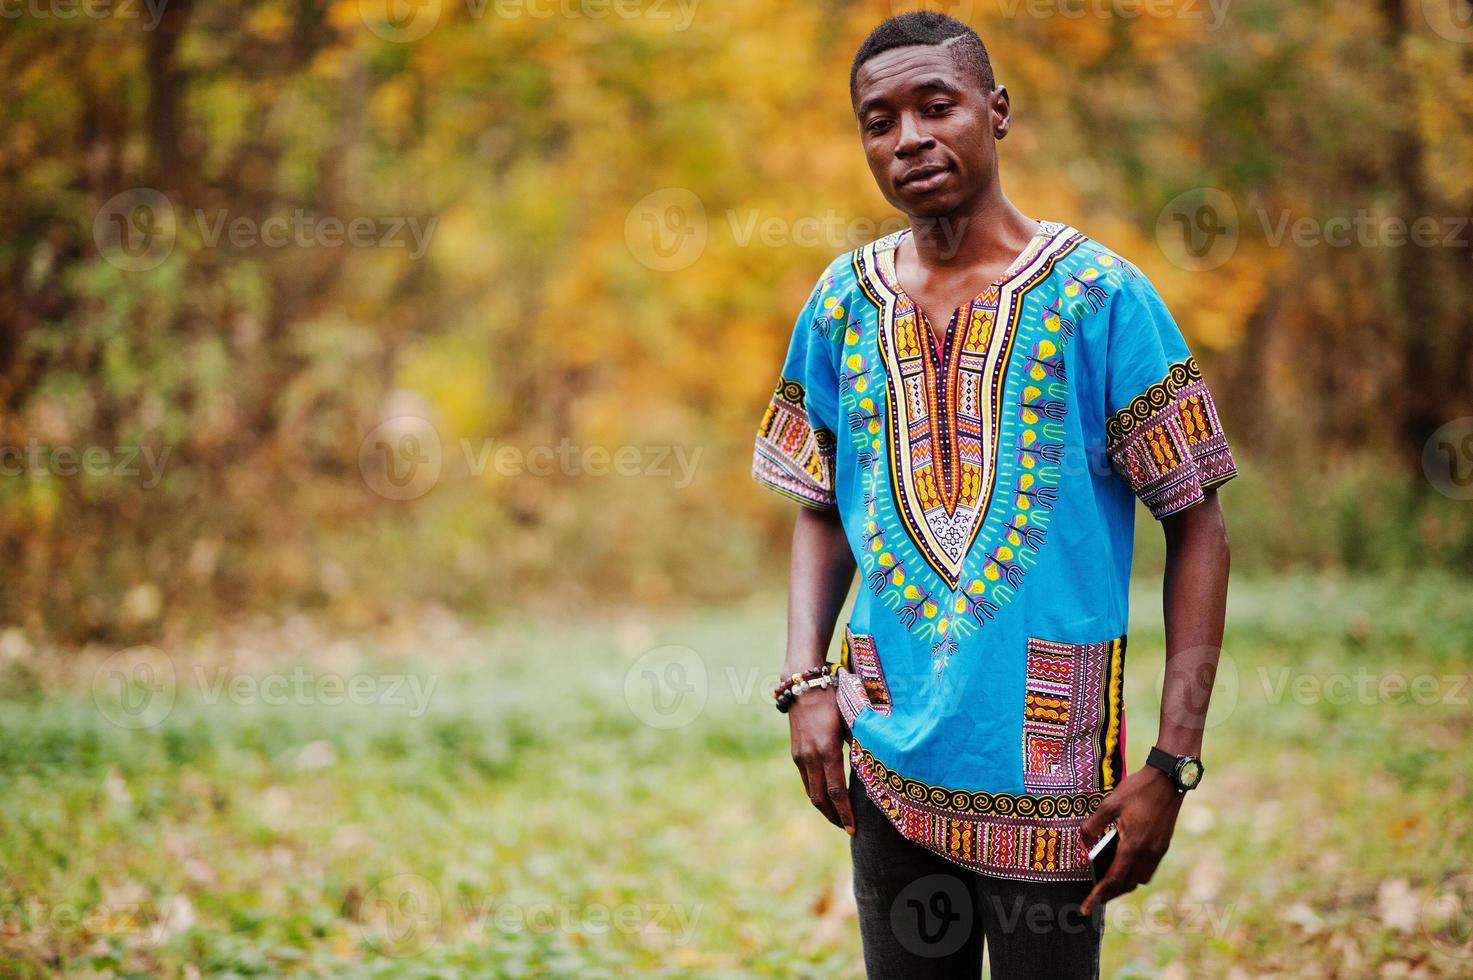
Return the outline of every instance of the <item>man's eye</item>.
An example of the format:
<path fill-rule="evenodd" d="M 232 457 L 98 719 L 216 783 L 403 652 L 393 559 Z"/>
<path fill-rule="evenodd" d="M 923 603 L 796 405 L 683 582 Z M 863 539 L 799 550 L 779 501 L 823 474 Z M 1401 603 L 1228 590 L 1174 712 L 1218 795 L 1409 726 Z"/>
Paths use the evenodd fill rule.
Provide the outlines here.
<path fill-rule="evenodd" d="M 937 112 L 943 112 L 952 108 L 952 104 L 945 102 L 938 102 L 928 106 L 928 111 Z"/>
<path fill-rule="evenodd" d="M 870 123 L 866 128 L 867 132 L 871 134 L 877 134 L 885 129 L 888 125 L 888 120 L 877 120 Z"/>

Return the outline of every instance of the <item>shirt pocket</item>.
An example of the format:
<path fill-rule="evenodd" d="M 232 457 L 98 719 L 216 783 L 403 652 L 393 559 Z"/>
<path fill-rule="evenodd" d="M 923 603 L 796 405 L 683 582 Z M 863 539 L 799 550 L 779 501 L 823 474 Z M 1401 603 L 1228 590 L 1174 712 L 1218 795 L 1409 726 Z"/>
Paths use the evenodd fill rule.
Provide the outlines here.
<path fill-rule="evenodd" d="M 838 675 L 840 683 L 838 697 L 841 712 L 851 728 L 855 717 L 863 710 L 872 710 L 888 716 L 894 707 L 873 635 L 853 632 L 846 623 Z"/>
<path fill-rule="evenodd" d="M 1023 782 L 1026 792 L 1040 794 L 1110 792 L 1124 773 L 1123 673 L 1126 635 L 1111 639 L 1088 643 L 1071 643 L 1030 636 L 1027 645 L 1022 735 Z"/>

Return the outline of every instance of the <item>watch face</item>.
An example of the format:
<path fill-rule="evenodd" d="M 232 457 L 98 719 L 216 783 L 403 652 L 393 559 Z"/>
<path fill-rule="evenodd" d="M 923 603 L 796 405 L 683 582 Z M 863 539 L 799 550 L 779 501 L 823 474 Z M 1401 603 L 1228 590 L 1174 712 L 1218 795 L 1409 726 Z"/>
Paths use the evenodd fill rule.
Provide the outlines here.
<path fill-rule="evenodd" d="M 1203 773 L 1203 767 L 1200 761 L 1194 758 L 1190 758 L 1182 762 L 1178 772 L 1178 779 L 1181 785 L 1187 789 L 1195 788 L 1201 780 Z"/>

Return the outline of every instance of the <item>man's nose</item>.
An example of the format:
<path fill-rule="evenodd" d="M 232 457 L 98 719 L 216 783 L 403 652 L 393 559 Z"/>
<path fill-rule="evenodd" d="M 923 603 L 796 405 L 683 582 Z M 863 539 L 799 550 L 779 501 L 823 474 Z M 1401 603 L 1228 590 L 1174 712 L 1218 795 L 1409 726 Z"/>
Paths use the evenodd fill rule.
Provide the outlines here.
<path fill-rule="evenodd" d="M 907 113 L 902 115 L 899 123 L 900 127 L 899 137 L 895 151 L 897 156 L 906 156 L 929 149 L 934 145 L 934 140 L 925 129 L 921 121 L 911 114 Z"/>

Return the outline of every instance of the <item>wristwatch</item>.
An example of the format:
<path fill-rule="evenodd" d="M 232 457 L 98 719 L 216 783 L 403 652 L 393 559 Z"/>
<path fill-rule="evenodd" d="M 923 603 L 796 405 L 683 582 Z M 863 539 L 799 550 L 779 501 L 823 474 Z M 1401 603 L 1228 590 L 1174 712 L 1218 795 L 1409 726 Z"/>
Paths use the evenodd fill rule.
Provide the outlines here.
<path fill-rule="evenodd" d="M 1148 755 L 1147 764 L 1159 769 L 1169 776 L 1180 794 L 1198 787 L 1205 770 L 1200 758 L 1194 755 L 1175 755 L 1153 746 Z"/>

